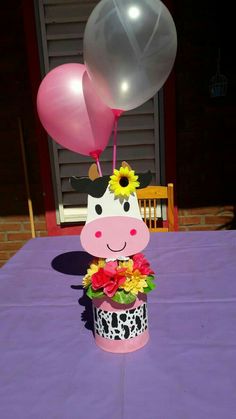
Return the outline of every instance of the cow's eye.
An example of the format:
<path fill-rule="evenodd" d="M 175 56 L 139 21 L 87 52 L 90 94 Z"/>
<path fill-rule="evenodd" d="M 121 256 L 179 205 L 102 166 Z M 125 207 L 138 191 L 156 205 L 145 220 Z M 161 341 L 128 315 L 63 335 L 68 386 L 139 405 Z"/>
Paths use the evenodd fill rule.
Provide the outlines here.
<path fill-rule="evenodd" d="M 130 206 L 129 202 L 125 202 L 124 205 L 124 211 L 127 212 L 129 211 L 130 207 Z"/>
<path fill-rule="evenodd" d="M 97 204 L 95 207 L 95 210 L 98 215 L 101 215 L 102 213 L 102 209 L 101 205 Z"/>

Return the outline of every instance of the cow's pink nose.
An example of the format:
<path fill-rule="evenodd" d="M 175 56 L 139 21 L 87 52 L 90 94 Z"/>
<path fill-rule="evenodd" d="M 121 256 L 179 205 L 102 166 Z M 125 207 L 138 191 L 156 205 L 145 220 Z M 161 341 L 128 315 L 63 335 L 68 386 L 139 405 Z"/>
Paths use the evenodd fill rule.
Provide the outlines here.
<path fill-rule="evenodd" d="M 81 243 L 84 249 L 89 253 L 100 258 L 116 258 L 120 256 L 129 256 L 141 252 L 143 248 L 147 245 L 150 235 L 148 228 L 144 222 L 137 218 L 121 215 L 123 216 L 113 216 L 115 215 L 107 217 L 105 216 L 86 223 L 81 233 Z"/>
<path fill-rule="evenodd" d="M 102 232 L 100 231 L 96 231 L 95 236 L 96 238 L 100 238 L 102 236 Z"/>

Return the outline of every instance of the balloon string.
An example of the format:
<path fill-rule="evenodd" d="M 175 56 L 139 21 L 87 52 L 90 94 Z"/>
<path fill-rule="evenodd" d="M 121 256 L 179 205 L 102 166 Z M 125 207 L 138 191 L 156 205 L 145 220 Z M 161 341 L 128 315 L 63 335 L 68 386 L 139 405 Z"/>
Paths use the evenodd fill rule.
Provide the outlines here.
<path fill-rule="evenodd" d="M 116 114 L 115 118 L 114 127 L 114 133 L 113 150 L 113 173 L 116 167 L 117 151 L 117 128 L 119 115 L 118 117 Z"/>
<path fill-rule="evenodd" d="M 100 177 L 102 177 L 102 173 L 100 164 L 98 154 L 96 157 L 96 162 L 98 170 Z"/>

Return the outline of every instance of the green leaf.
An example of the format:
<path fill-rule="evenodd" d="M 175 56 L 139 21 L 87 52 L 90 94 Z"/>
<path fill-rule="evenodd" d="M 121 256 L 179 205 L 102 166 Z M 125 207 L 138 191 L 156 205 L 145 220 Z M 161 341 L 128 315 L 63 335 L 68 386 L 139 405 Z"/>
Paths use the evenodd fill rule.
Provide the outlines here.
<path fill-rule="evenodd" d="M 154 286 L 155 287 L 150 288 L 150 287 L 143 288 L 143 292 L 146 294 L 150 292 L 157 287 L 156 286 L 157 285 L 153 284 Z"/>
<path fill-rule="evenodd" d="M 156 288 L 156 284 L 154 282 L 153 284 L 154 276 L 151 275 L 147 277 L 146 280 L 146 281 L 148 285 L 149 286 L 144 288 L 144 293 L 148 293 L 152 291 L 152 290 Z"/>
<path fill-rule="evenodd" d="M 102 291 L 93 291 L 93 298 L 101 298 L 105 296 L 104 292 Z"/>
<path fill-rule="evenodd" d="M 89 298 L 91 299 L 96 298 L 100 298 L 104 296 L 104 292 L 101 290 L 96 290 L 98 291 L 93 290 L 91 285 L 90 285 L 87 290 L 87 293 L 86 293 Z"/>
<path fill-rule="evenodd" d="M 154 289 L 156 286 L 157 285 L 153 282 L 154 278 L 153 276 L 148 276 L 146 279 L 146 281 L 148 285 L 149 288 Z"/>
<path fill-rule="evenodd" d="M 91 299 L 92 299 L 92 291 L 91 284 L 87 289 L 86 295 Z"/>
<path fill-rule="evenodd" d="M 123 290 L 118 290 L 114 296 L 113 295 L 112 300 L 120 304 L 129 304 L 133 303 L 136 299 L 136 296 L 130 293 L 130 292 L 128 293 Z"/>
<path fill-rule="evenodd" d="M 143 288 L 143 292 L 146 294 L 150 292 L 151 291 L 153 290 L 148 287 L 144 287 L 146 288 Z"/>

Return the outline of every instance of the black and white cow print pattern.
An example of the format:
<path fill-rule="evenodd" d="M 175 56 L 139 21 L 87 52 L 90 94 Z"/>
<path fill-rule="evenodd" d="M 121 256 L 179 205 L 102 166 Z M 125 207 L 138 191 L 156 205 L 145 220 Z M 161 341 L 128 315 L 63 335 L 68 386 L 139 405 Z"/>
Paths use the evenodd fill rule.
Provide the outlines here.
<path fill-rule="evenodd" d="M 105 338 L 113 340 L 123 340 L 133 338 L 139 335 L 145 331 L 148 327 L 147 310 L 147 305 L 148 304 L 144 303 L 136 308 L 128 310 L 124 310 L 119 312 L 113 312 L 105 311 L 99 308 L 94 307 L 94 320 L 95 332 L 99 335 Z"/>

